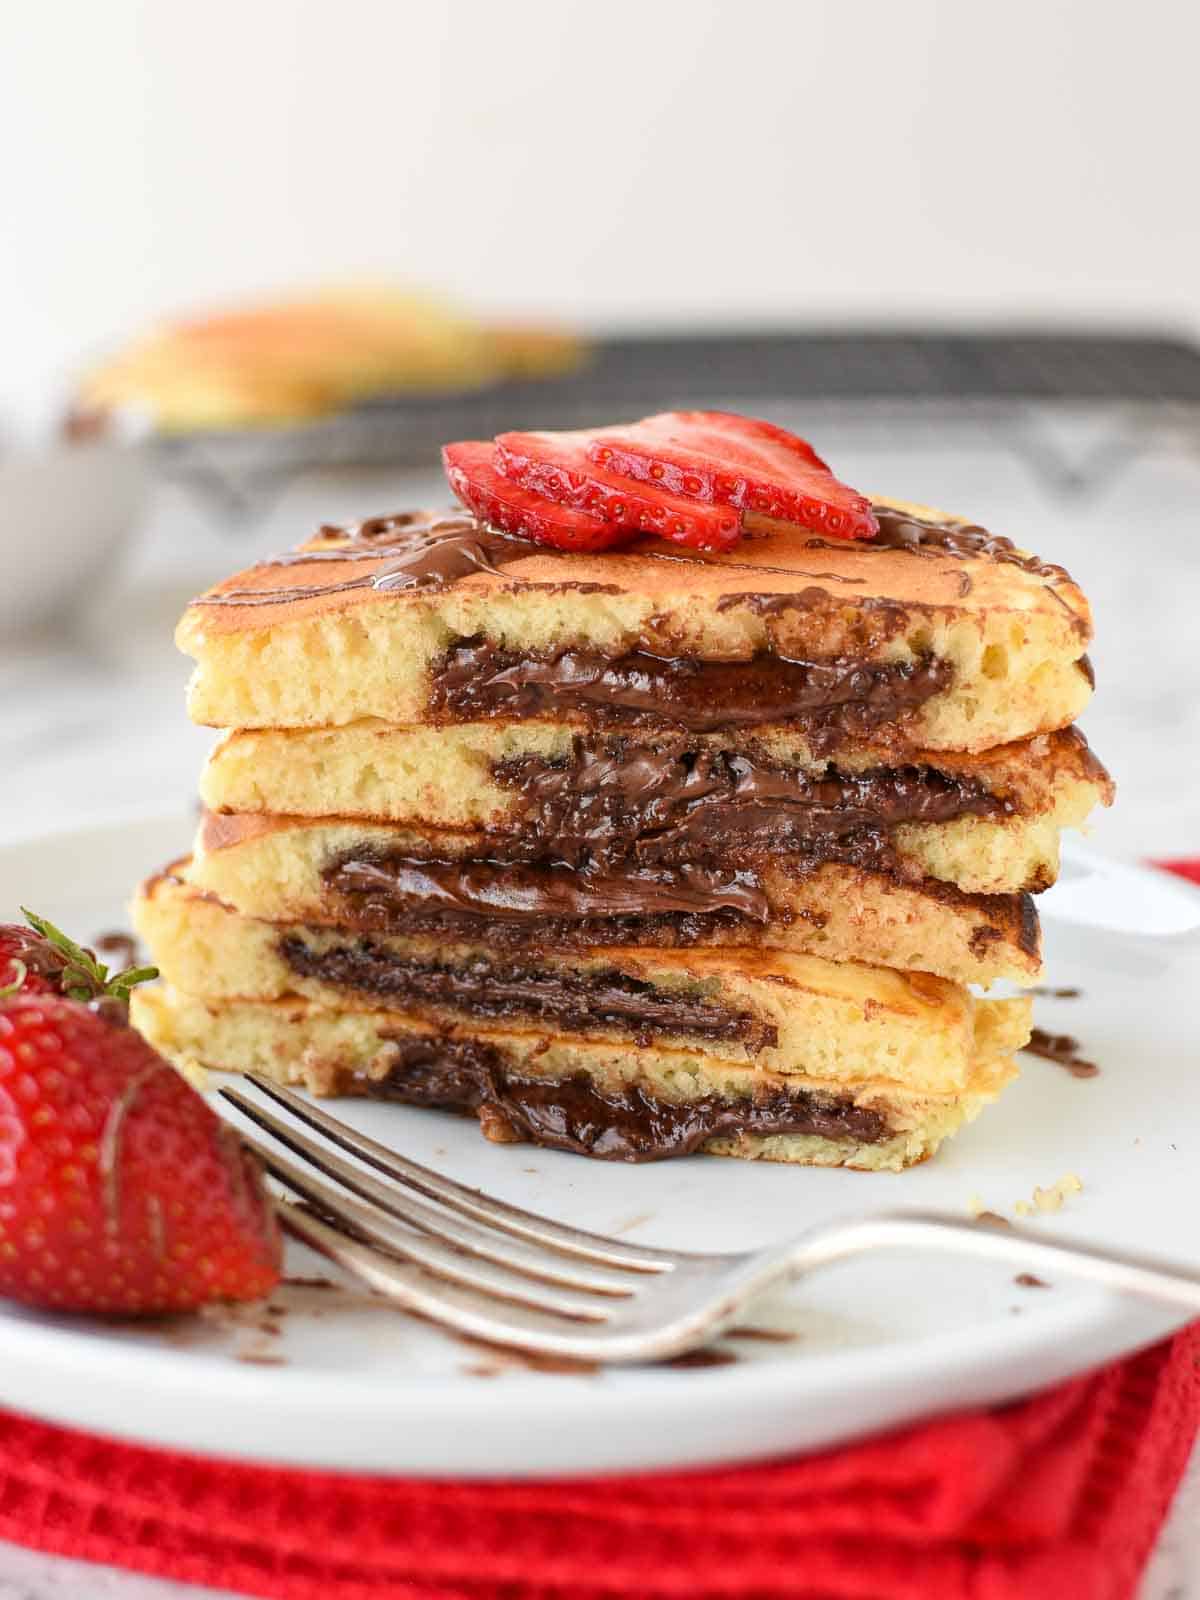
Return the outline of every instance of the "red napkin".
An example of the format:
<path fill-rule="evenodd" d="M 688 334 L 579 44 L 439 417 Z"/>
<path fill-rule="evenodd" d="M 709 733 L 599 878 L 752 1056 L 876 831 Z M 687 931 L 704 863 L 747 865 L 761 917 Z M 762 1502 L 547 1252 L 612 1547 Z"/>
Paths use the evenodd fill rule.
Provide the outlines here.
<path fill-rule="evenodd" d="M 1195 883 L 1200 884 L 1200 858 L 1184 860 L 1160 860 L 1154 864 L 1164 869 L 1175 873 Z"/>
<path fill-rule="evenodd" d="M 727 1470 L 564 1483 L 460 1483 L 361 1477 L 245 1466 L 110 1442 L 0 1413 L 0 1537 L 37 1548 L 281 1600 L 775 1600 L 1121 1600 L 1133 1594 L 1200 1424 L 1200 1328 L 1199 1324 L 1167 1343 L 1018 1405 L 968 1413 L 809 1458 Z"/>
<path fill-rule="evenodd" d="M 1133 1594 L 1200 1427 L 1200 1327 L 1199 1323 L 1166 1343 L 1016 1405 L 964 1413 L 817 1456 L 726 1470 L 561 1483 L 461 1483 L 349 1476 L 241 1465 L 111 1442 L 0 1412 L 0 1538 L 32 1547 L 278 1600 L 773 1600 L 1125 1600 Z M 1170 864 L 1200 882 L 1200 863 Z"/>

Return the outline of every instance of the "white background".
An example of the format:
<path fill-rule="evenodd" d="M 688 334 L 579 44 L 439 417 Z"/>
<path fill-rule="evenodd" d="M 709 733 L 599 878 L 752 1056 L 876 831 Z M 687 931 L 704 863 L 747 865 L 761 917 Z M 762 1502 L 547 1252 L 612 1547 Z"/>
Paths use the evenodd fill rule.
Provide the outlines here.
<path fill-rule="evenodd" d="M 495 307 L 545 310 L 605 323 L 706 319 L 1155 319 L 1200 329 L 1200 241 L 1195 186 L 1200 8 L 1183 0 L 1008 0 L 1002 7 L 970 0 L 451 0 L 44 0 L 0 7 L 0 149 L 4 150 L 0 240 L 0 406 L 164 310 L 358 272 L 401 273 Z"/>

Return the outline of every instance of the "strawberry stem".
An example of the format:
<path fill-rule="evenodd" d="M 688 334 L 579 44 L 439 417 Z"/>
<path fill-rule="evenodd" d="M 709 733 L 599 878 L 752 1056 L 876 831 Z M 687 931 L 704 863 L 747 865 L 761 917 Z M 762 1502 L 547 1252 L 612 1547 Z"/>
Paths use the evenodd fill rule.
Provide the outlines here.
<path fill-rule="evenodd" d="M 56 926 L 25 907 L 20 907 L 22 914 L 33 929 L 66 959 L 58 981 L 63 993 L 72 999 L 85 1002 L 109 997 L 127 1005 L 132 987 L 158 977 L 158 969 L 152 966 L 132 967 L 111 976 L 108 967 L 97 959 L 94 953 L 72 940 Z M 21 969 L 14 988 L 19 988 L 26 975 L 24 964 L 14 959 L 13 966 Z M 11 987 L 0 990 L 0 997 L 16 991 Z"/>

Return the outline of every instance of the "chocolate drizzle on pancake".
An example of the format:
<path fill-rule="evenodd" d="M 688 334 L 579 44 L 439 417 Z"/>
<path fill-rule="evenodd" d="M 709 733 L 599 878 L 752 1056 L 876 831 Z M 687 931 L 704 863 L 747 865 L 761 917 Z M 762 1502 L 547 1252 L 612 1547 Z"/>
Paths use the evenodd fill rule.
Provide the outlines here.
<path fill-rule="evenodd" d="M 373 562 L 371 572 L 334 582 L 313 582 L 277 587 L 219 589 L 196 598 L 192 605 L 269 606 L 364 589 L 381 593 L 443 588 L 480 572 L 507 577 L 501 570 L 514 562 L 548 553 L 546 547 L 494 528 L 464 511 L 443 514 L 405 513 L 379 517 L 348 525 L 322 525 L 317 536 L 327 547 L 316 544 L 259 561 L 251 571 Z M 860 586 L 866 580 L 829 572 L 809 573 L 725 560 L 720 565 L 750 572 L 812 577 Z M 618 584 L 565 581 L 547 582 L 516 582 L 522 587 L 541 590 L 615 594 L 623 592 Z M 639 544 L 637 554 L 651 559 L 697 565 L 716 564 L 704 553 L 645 549 Z"/>
<path fill-rule="evenodd" d="M 415 1105 L 473 1112 L 494 1128 L 498 1120 L 507 1136 L 600 1159 L 638 1162 L 689 1154 L 714 1137 L 808 1135 L 860 1143 L 880 1143 L 890 1135 L 884 1115 L 831 1094 L 765 1085 L 749 1097 L 708 1095 L 687 1101 L 670 1101 L 636 1081 L 616 1086 L 605 1085 L 580 1072 L 558 1080 L 532 1076 L 508 1065 L 500 1051 L 484 1041 L 395 1034 L 388 1037 L 394 1060 L 383 1078 L 354 1076 L 352 1087 L 372 1097 Z"/>
<path fill-rule="evenodd" d="M 432 667 L 431 711 L 463 720 L 498 715 L 520 718 L 581 712 L 597 723 L 665 724 L 697 732 L 798 721 L 812 737 L 830 747 L 844 737 L 898 722 L 951 684 L 953 664 L 940 658 L 884 662 L 851 657 L 799 661 L 765 651 L 748 660 L 710 660 L 692 656 L 664 657 L 638 647 L 613 656 L 588 645 L 548 652 L 511 650 L 478 634 L 455 641 Z"/>
<path fill-rule="evenodd" d="M 315 583 L 263 589 L 224 589 L 199 597 L 193 604 L 263 605 L 280 603 L 361 589 L 385 592 L 448 587 L 459 579 L 480 572 L 499 574 L 503 566 L 539 553 L 537 544 L 491 529 L 467 513 L 436 516 L 416 512 L 372 519 L 345 527 L 324 525 L 318 537 L 331 541 L 330 549 L 299 550 L 259 562 L 252 570 L 298 567 L 333 562 L 370 561 L 377 564 L 372 572 L 335 583 Z"/>
<path fill-rule="evenodd" d="M 855 549 L 884 549 L 909 551 L 914 554 L 963 560 L 982 559 L 1016 566 L 1032 575 L 1070 583 L 1070 576 L 1062 566 L 1044 562 L 1038 556 L 1019 550 L 1007 537 L 993 534 L 979 525 L 954 520 L 942 521 L 924 517 L 876 503 L 872 509 L 879 525 L 877 534 L 868 540 L 857 542 Z M 806 541 L 806 548 L 827 547 L 828 541 Z"/>
<path fill-rule="evenodd" d="M 194 599 L 192 605 L 245 607 L 283 604 L 357 590 L 397 593 L 443 588 L 478 573 L 508 576 L 502 570 L 517 561 L 548 552 L 544 546 L 498 530 L 460 509 L 442 513 L 416 512 L 382 516 L 347 525 L 323 524 L 313 545 L 258 562 L 252 572 L 291 567 L 318 569 L 324 564 L 373 563 L 370 572 L 330 582 L 312 580 L 282 587 L 220 587 Z M 847 541 L 805 538 L 801 548 L 862 552 L 892 550 L 963 560 L 987 559 L 1017 566 L 1029 573 L 1056 581 L 1070 581 L 1065 569 L 1018 549 L 1011 541 L 972 523 L 928 519 L 877 504 L 873 509 L 880 529 L 871 540 Z M 640 541 L 630 549 L 637 558 L 694 565 L 715 565 L 728 572 L 812 578 L 831 583 L 862 585 L 868 580 L 831 571 L 811 571 L 743 561 L 689 550 L 656 548 L 651 541 Z M 794 602 L 793 596 L 730 596 L 728 601 L 764 604 Z M 588 592 L 621 593 L 617 584 L 579 585 Z M 549 585 L 516 581 L 524 588 L 575 587 L 569 580 Z M 965 595 L 972 585 L 968 574 L 959 573 L 960 594 Z"/>
<path fill-rule="evenodd" d="M 406 1010 L 432 1004 L 475 1018 L 546 1021 L 569 1032 L 587 1033 L 602 1025 L 628 1031 L 641 1047 L 665 1035 L 741 1044 L 752 1054 L 777 1043 L 777 1027 L 745 1011 L 735 1010 L 697 993 L 663 988 L 612 967 L 575 968 L 472 956 L 453 964 L 389 950 L 368 938 L 317 950 L 298 935 L 287 935 L 279 943 L 280 954 L 294 972 L 345 989 L 368 993 Z"/>

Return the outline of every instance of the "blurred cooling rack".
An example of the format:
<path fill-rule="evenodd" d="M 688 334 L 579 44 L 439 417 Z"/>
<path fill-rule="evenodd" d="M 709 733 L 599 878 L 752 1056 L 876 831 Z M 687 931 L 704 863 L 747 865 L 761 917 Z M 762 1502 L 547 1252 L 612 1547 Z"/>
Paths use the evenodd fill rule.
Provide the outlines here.
<path fill-rule="evenodd" d="M 1200 591 L 1200 352 L 1182 340 L 1152 335 L 843 333 L 828 332 L 613 339 L 594 345 L 591 364 L 568 379 L 507 385 L 469 394 L 376 406 L 317 426 L 160 440 L 152 446 L 160 469 L 137 541 L 79 596 L 80 608 L 35 638 L 0 637 L 0 763 L 21 777 L 0 794 L 0 839 L 154 812 L 187 812 L 211 733 L 188 724 L 182 705 L 189 664 L 172 648 L 172 628 L 187 599 L 230 571 L 295 544 L 320 524 L 448 499 L 437 450 L 446 439 L 490 435 L 507 428 L 579 426 L 678 405 L 738 409 L 772 418 L 810 438 L 848 483 L 964 513 L 1063 564 L 1077 576 L 1095 607 L 1098 684 L 1084 727 L 1119 782 L 1120 804 L 1097 820 L 1092 846 L 1116 857 L 1188 855 L 1200 849 L 1200 685 L 1194 653 L 1195 594 Z"/>
<path fill-rule="evenodd" d="M 1017 455 L 1048 492 L 1062 495 L 1093 492 L 1143 454 L 1168 450 L 1200 455 L 1200 348 L 1185 339 L 1140 333 L 995 332 L 986 334 L 848 331 L 723 333 L 601 338 L 583 367 L 560 379 L 512 382 L 468 392 L 400 397 L 365 405 L 335 418 L 288 428 L 168 437 L 156 445 L 161 472 L 199 495 L 218 513 L 239 520 L 279 493 L 294 475 L 321 466 L 428 465 L 448 438 L 487 438 L 506 429 L 583 427 L 664 409 L 713 407 L 746 411 L 788 424 L 802 413 L 808 432 L 860 437 L 866 445 L 936 436 L 942 446 L 960 437 Z"/>

